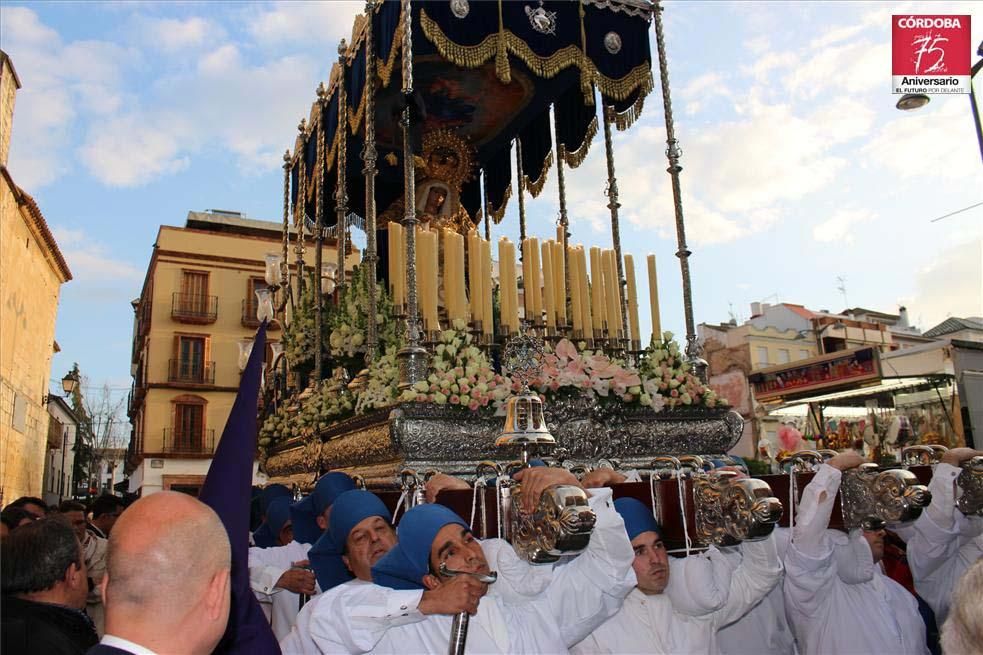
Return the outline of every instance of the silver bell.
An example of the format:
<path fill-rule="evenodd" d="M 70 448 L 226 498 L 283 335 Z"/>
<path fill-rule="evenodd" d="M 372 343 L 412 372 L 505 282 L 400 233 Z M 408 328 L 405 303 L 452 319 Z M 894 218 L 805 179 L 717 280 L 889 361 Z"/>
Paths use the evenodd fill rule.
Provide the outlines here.
<path fill-rule="evenodd" d="M 545 420 L 542 401 L 536 394 L 527 393 L 507 399 L 506 417 L 502 431 L 496 440 L 496 446 L 518 445 L 523 446 L 534 444 L 547 445 L 555 445 L 555 439 L 551 434 Z"/>

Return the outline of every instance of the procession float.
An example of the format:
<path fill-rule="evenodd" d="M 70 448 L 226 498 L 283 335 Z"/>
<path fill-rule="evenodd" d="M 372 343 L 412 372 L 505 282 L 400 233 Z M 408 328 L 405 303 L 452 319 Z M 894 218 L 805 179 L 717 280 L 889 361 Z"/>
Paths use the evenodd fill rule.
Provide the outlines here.
<path fill-rule="evenodd" d="M 439 499 L 459 511 L 481 536 L 507 535 L 534 561 L 547 560 L 590 529 L 581 498 L 569 489 L 553 490 L 535 517 L 508 516 L 509 498 L 520 492 L 506 474 L 533 456 L 580 473 L 599 467 L 631 472 L 615 494 L 634 496 L 653 506 L 674 546 L 735 542 L 767 536 L 802 487 L 827 453 L 801 453 L 785 464 L 790 474 L 747 478 L 727 453 L 740 438 L 744 421 L 710 387 L 695 328 L 680 181 L 681 150 L 674 131 L 661 6 L 648 0 L 544 0 L 481 2 L 465 0 L 369 0 L 303 120 L 293 149 L 284 155 L 282 251 L 267 256 L 266 289 L 260 291 L 260 317 L 284 324 L 283 348 L 267 375 L 260 429 L 260 464 L 271 480 L 307 488 L 326 469 L 347 471 L 386 499 L 396 512 L 423 500 L 423 482 L 437 472 L 468 480 L 472 491 L 446 491 Z M 654 257 L 646 258 L 652 331 L 641 333 L 635 262 L 621 247 L 614 131 L 630 130 L 656 89 L 650 40 L 654 33 L 665 125 L 686 329 L 683 345 L 661 330 Z M 833 521 L 844 527 L 873 512 L 895 520 L 909 518 L 927 503 L 926 468 L 862 471 Z M 611 248 L 584 248 L 568 216 L 564 171 L 578 167 L 596 141 L 604 145 Z M 542 194 L 547 175 L 556 175 L 559 208 L 554 235 L 528 232 L 525 207 Z M 518 243 L 494 233 L 517 215 Z M 321 262 L 323 244 L 337 246 L 337 261 Z M 361 254 L 351 246 L 356 230 L 366 235 Z M 313 271 L 304 264 L 307 248 L 316 249 Z"/>

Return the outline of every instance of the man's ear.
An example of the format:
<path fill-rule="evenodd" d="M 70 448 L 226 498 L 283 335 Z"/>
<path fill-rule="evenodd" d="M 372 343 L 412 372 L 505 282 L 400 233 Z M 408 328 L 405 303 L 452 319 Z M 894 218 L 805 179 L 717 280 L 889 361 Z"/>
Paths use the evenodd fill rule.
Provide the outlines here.
<path fill-rule="evenodd" d="M 217 620 L 221 618 L 225 597 L 230 596 L 230 570 L 223 568 L 215 573 L 210 580 L 206 590 L 204 599 L 206 610 L 210 619 Z"/>
<path fill-rule="evenodd" d="M 83 573 L 82 568 L 76 563 L 72 561 L 66 569 L 63 578 L 64 583 L 70 588 L 74 588 L 83 585 L 87 585 L 88 581 Z"/>
<path fill-rule="evenodd" d="M 422 581 L 427 590 L 434 590 L 440 587 L 442 583 L 439 578 L 431 574 L 428 574 L 423 577 Z"/>
<path fill-rule="evenodd" d="M 342 555 L 341 557 L 342 561 L 345 566 L 349 571 L 349 572 L 353 572 L 350 563 L 349 556 L 347 555 Z"/>

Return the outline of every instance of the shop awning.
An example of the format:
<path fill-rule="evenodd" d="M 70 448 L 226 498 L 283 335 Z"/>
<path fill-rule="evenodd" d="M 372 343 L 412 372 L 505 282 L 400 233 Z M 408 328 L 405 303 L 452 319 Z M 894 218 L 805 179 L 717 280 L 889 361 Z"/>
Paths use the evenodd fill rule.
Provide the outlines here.
<path fill-rule="evenodd" d="M 878 382 L 865 386 L 857 388 L 800 398 L 769 408 L 774 411 L 784 408 L 805 405 L 813 403 L 825 406 L 862 407 L 870 400 L 877 398 L 892 399 L 892 403 L 887 403 L 881 406 L 892 406 L 894 395 L 927 391 L 941 388 L 953 380 L 952 376 L 941 374 L 922 376 L 892 377 L 884 377 Z"/>

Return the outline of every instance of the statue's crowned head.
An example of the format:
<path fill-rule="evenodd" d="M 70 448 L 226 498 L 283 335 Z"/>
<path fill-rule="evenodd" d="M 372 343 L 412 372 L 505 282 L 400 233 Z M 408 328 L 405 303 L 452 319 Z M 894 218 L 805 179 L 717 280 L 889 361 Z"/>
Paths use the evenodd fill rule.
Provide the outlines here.
<path fill-rule="evenodd" d="M 444 182 L 455 194 L 459 193 L 463 184 L 472 178 L 475 156 L 474 148 L 466 139 L 449 129 L 439 129 L 424 135 L 422 157 L 425 167 L 426 179 Z"/>

